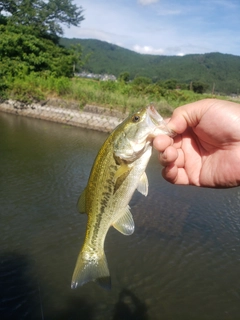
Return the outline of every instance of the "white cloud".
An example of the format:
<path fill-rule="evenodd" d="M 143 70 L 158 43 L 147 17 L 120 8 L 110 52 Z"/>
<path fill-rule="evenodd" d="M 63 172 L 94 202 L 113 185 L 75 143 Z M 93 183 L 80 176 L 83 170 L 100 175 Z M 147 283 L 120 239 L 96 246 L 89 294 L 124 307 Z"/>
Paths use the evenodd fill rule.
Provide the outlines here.
<path fill-rule="evenodd" d="M 101 29 L 87 28 L 76 28 L 75 32 L 67 32 L 65 33 L 67 37 L 71 37 L 71 33 L 75 35 L 72 36 L 79 38 L 85 38 L 97 39 L 108 42 L 112 42 L 111 41 L 113 35 L 112 34 L 105 31 L 99 30 Z M 73 28 L 71 28 L 71 31 L 73 31 Z"/>
<path fill-rule="evenodd" d="M 138 0 L 139 3 L 143 5 L 148 5 L 159 2 L 159 0 Z"/>
<path fill-rule="evenodd" d="M 164 50 L 162 49 L 154 49 L 153 47 L 149 46 L 144 46 L 134 45 L 133 48 L 133 50 L 139 53 L 146 54 L 160 55 L 164 54 Z"/>
<path fill-rule="evenodd" d="M 175 55 L 179 56 L 183 56 L 186 55 L 182 52 L 180 52 Z"/>

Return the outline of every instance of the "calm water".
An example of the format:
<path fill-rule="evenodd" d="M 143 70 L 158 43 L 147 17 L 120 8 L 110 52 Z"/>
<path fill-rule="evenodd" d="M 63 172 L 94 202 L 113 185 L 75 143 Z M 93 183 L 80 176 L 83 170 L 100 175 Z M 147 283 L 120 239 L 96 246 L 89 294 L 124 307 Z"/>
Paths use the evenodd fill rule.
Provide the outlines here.
<path fill-rule="evenodd" d="M 107 135 L 98 132 L 0 113 L 0 234 L 1 238 L 0 255 L 0 319 L 73 319 L 150 320 L 154 319 L 167 320 L 203 320 L 240 319 L 240 189 L 218 190 L 189 187 L 173 186 L 164 181 L 160 176 L 161 169 L 154 154 L 147 170 L 150 184 L 149 197 L 145 197 L 136 192 L 130 204 L 136 227 L 135 233 L 129 237 L 124 236 L 113 229 L 109 231 L 105 244 L 108 261 L 112 277 L 112 291 L 105 291 L 92 282 L 75 290 L 70 290 L 70 283 L 77 256 L 84 237 L 87 216 L 78 214 L 76 207 L 78 196 L 86 185 L 91 166 L 97 152 Z"/>

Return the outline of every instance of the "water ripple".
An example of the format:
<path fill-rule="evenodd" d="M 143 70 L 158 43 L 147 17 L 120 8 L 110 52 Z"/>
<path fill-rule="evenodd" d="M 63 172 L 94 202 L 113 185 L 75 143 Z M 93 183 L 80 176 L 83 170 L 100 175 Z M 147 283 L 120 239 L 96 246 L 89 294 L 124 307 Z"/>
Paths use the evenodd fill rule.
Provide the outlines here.
<path fill-rule="evenodd" d="M 154 154 L 147 171 L 150 184 L 148 197 L 144 197 L 136 192 L 130 204 L 136 227 L 133 235 L 127 238 L 111 227 L 106 238 L 105 249 L 112 277 L 112 292 L 105 292 L 93 282 L 74 291 L 70 290 L 70 282 L 77 256 L 83 242 L 86 226 L 87 217 L 78 213 L 76 207 L 77 198 L 86 185 L 94 158 L 106 135 L 78 128 L 71 128 L 47 122 L 0 114 L 1 149 L 0 166 L 1 173 L 0 186 L 0 229 L 1 239 L 0 262 L 0 318 L 21 319 L 79 319 L 118 319 L 124 310 L 123 319 L 132 318 L 137 314 L 139 320 L 176 319 L 216 320 L 238 319 L 240 312 L 240 284 L 239 280 L 240 260 L 240 189 L 219 190 L 177 186 L 173 186 L 161 178 L 161 169 Z"/>

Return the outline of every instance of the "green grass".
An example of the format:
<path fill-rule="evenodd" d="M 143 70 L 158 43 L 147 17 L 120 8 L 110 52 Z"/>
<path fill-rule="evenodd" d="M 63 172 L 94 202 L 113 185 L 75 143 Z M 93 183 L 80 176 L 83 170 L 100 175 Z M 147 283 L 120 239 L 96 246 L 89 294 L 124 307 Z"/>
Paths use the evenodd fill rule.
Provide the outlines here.
<path fill-rule="evenodd" d="M 6 97 L 28 103 L 45 100 L 51 97 L 57 97 L 69 102 L 69 106 L 73 100 L 81 110 L 85 105 L 90 104 L 100 106 L 125 112 L 133 112 L 140 108 L 152 103 L 163 116 L 169 116 L 175 108 L 181 105 L 209 97 L 215 97 L 210 94 L 208 95 L 197 94 L 189 90 L 168 90 L 163 88 L 156 84 L 147 84 L 134 85 L 134 83 L 125 84 L 124 82 L 100 81 L 88 79 L 76 78 L 71 79 L 63 77 L 56 78 L 47 74 L 42 74 L 41 76 L 34 74 L 24 76 L 20 79 L 8 79 L 5 81 L 7 89 L 5 91 Z M 230 100 L 226 97 L 219 97 L 221 98 Z"/>

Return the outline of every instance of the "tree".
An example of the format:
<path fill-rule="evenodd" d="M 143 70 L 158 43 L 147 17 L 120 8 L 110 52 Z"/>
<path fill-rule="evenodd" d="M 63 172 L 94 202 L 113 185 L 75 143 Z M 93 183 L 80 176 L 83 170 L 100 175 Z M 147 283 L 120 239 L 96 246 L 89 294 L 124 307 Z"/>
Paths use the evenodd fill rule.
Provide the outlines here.
<path fill-rule="evenodd" d="M 76 58 L 71 51 L 54 44 L 50 39 L 40 38 L 33 34 L 31 28 L 24 26 L 0 25 L 0 78 L 11 77 L 19 77 L 34 72 L 42 72 L 46 71 L 55 76 L 72 76 L 73 72 L 72 67 Z"/>
<path fill-rule="evenodd" d="M 152 80 L 150 78 L 142 76 L 138 76 L 134 78 L 133 83 L 135 85 L 142 85 L 146 86 L 152 83 Z"/>
<path fill-rule="evenodd" d="M 75 44 L 77 45 L 71 45 L 70 50 L 71 53 L 73 58 L 73 73 L 75 73 L 80 68 L 81 68 L 84 63 L 83 64 L 82 57 L 82 48 L 80 44 Z"/>
<path fill-rule="evenodd" d="M 166 80 L 163 84 L 163 86 L 165 89 L 169 89 L 171 90 L 176 89 L 177 84 L 177 80 L 173 79 L 168 79 L 170 80 Z"/>
<path fill-rule="evenodd" d="M 192 89 L 195 93 L 199 93 L 201 94 L 203 93 L 208 89 L 209 85 L 200 81 L 193 81 L 192 84 Z"/>
<path fill-rule="evenodd" d="M 118 80 L 120 81 L 121 83 L 121 81 L 125 83 L 129 82 L 130 78 L 130 76 L 129 72 L 123 72 L 119 75 Z"/>
<path fill-rule="evenodd" d="M 83 9 L 72 3 L 72 0 L 50 0 L 46 1 L 42 0 L 2 0 L 0 3 L 0 13 L 5 12 L 10 15 L 8 18 L 9 22 L 13 23 L 15 25 L 20 25 L 31 26 L 35 31 L 35 32 L 41 36 L 48 36 L 55 39 L 58 39 L 58 37 L 63 35 L 63 29 L 61 25 L 64 24 L 70 27 L 71 25 L 75 26 L 79 26 L 84 19 L 83 13 Z"/>
<path fill-rule="evenodd" d="M 28 74 L 32 72 L 47 72 L 52 75 L 59 76 L 72 76 L 73 72 L 73 65 L 77 64 L 81 66 L 81 50 L 79 47 L 74 50 L 69 50 L 58 45 L 59 37 L 63 32 L 61 24 L 65 24 L 68 26 L 73 25 L 77 26 L 84 18 L 82 15 L 82 8 L 72 4 L 72 0 L 0 0 L 0 78 L 13 77 L 20 77 Z"/>

